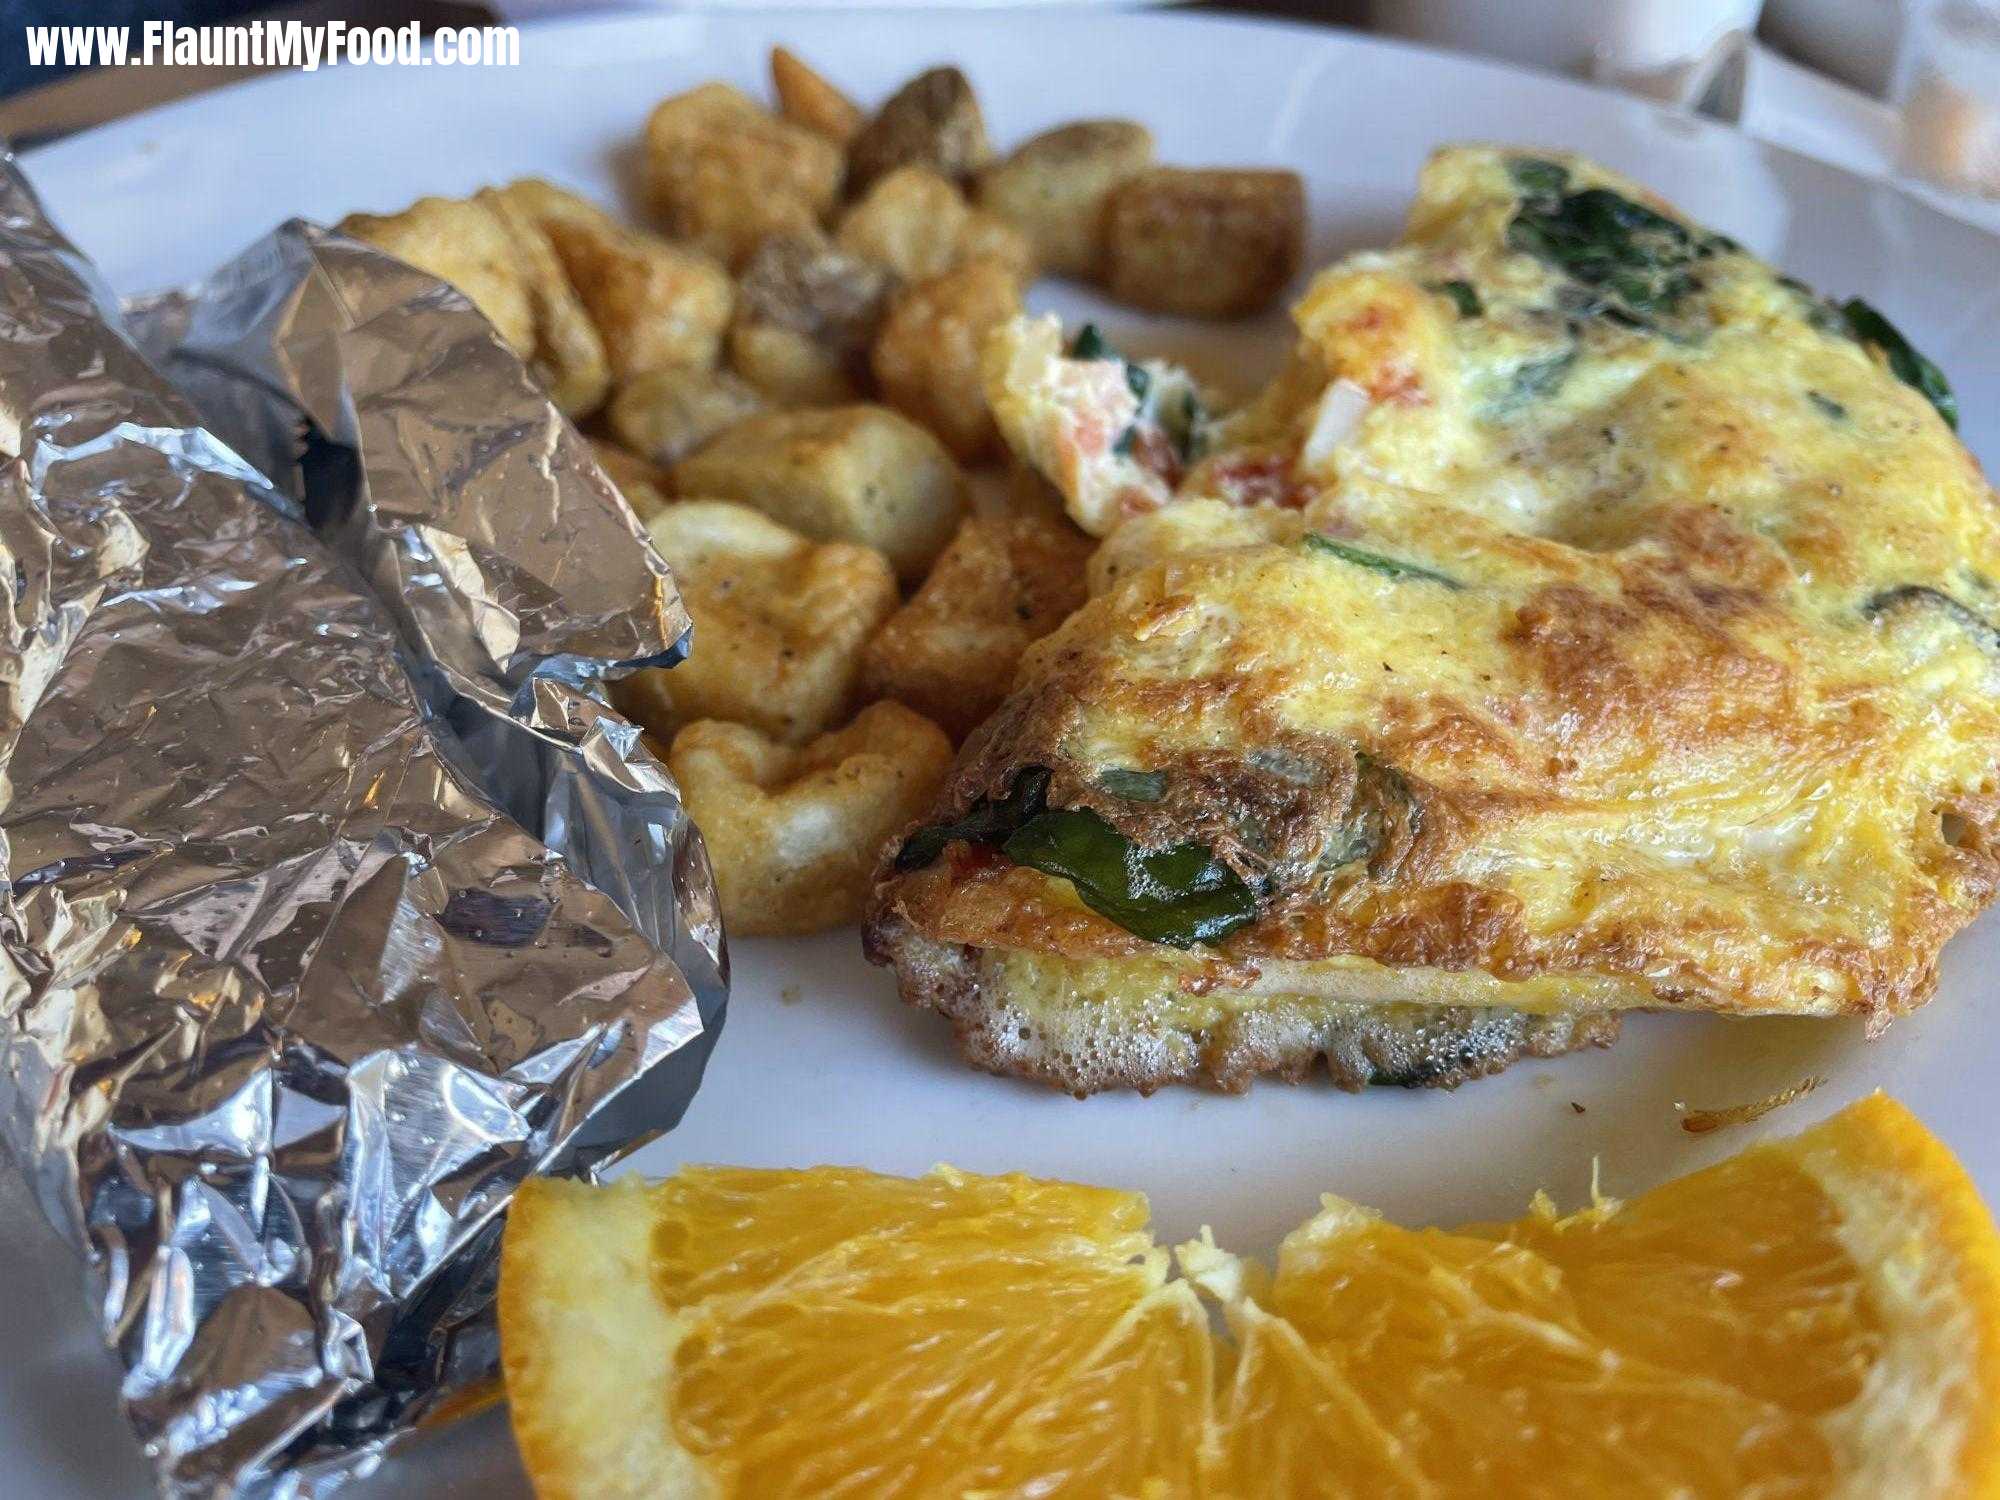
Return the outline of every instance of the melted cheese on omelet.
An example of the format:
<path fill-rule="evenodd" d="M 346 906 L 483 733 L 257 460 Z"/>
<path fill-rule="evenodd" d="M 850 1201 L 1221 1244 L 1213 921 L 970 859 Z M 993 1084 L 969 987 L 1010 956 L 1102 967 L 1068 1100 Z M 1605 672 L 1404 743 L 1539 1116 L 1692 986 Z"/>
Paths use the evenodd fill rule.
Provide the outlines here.
<path fill-rule="evenodd" d="M 1092 567 L 1093 600 L 1024 660 L 1013 697 L 967 754 L 951 797 L 999 796 L 1021 766 L 1051 767 L 1057 787 L 1088 788 L 1105 767 L 1160 773 L 1172 808 L 1260 891 L 1256 920 L 1181 956 L 1074 905 L 1062 878 L 988 866 L 889 884 L 881 908 L 920 932 L 980 949 L 1024 948 L 1078 963 L 1171 963 L 1231 985 L 1232 1005 L 1279 994 L 1337 1001 L 1601 1009 L 1670 1004 L 1735 1012 L 1894 1015 L 1929 997 L 1941 943 L 1990 900 L 2000 879 L 2000 629 L 2000 511 L 1976 464 L 1934 408 L 1821 300 L 1725 240 L 1678 219 L 1639 187 L 1581 159 L 1458 147 L 1428 163 L 1404 242 L 1324 271 L 1295 310 L 1300 342 L 1288 368 L 1262 396 L 1219 426 L 1211 452 L 1171 492 L 1066 488 L 1079 524 L 1108 535 Z M 1651 282 L 1537 239 L 1523 206 L 1569 206 L 1626 213 L 1674 252 Z M 1412 804 L 1406 847 L 1315 865 L 1313 817 L 1335 827 L 1359 766 L 1390 768 Z M 1088 805 L 1145 848 L 1162 842 L 1160 813 L 1099 797 Z M 1301 792 L 1273 814 L 1269 767 L 1295 768 Z M 1213 806 L 1248 786 L 1234 818 Z M 1046 441 L 1023 456 L 1056 468 Z"/>

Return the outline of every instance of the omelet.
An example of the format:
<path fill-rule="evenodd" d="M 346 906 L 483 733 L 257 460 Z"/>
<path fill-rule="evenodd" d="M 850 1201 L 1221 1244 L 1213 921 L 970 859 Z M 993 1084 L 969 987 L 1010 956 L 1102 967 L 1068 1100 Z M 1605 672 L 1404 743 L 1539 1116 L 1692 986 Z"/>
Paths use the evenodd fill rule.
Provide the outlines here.
<path fill-rule="evenodd" d="M 1028 651 L 1004 704 L 967 742 L 939 803 L 884 859 L 865 932 L 870 956 L 896 968 L 904 997 L 950 1017 L 971 1060 L 1077 1092 L 1330 1071 L 1337 1082 L 1457 1083 L 1518 1057 L 1608 1041 L 1630 1009 L 1866 1017 L 1871 1035 L 1933 994 L 1941 945 L 1992 899 L 2000 866 L 2000 510 L 1964 446 L 1946 379 L 1872 307 L 1826 300 L 1623 178 L 1576 156 L 1462 146 L 1427 163 L 1403 241 L 1322 271 L 1294 311 L 1299 341 L 1285 371 L 1240 411 L 1186 422 L 1172 442 L 1119 427 L 1158 420 L 1106 348 L 1063 349 L 1031 324 L 1001 332 L 989 352 L 990 398 L 1008 440 L 1055 483 L 1099 545 L 1088 604 Z"/>

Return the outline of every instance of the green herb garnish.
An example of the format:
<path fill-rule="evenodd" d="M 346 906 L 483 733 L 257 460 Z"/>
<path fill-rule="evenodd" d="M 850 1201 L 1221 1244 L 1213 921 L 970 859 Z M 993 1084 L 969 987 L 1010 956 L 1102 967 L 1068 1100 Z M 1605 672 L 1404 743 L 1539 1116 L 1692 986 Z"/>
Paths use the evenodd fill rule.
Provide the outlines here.
<path fill-rule="evenodd" d="M 1190 379 L 1170 367 L 1161 376 L 1125 356 L 1105 338 L 1095 324 L 1085 324 L 1071 344 L 1070 359 L 1121 362 L 1125 384 L 1139 405 L 1133 420 L 1112 442 L 1112 452 L 1121 457 L 1131 457 L 1137 449 L 1140 426 L 1148 422 L 1158 426 L 1163 431 L 1178 462 L 1184 466 L 1193 462 L 1203 447 L 1202 426 L 1208 417 Z"/>
<path fill-rule="evenodd" d="M 1840 304 L 1840 312 L 1848 329 L 1857 340 L 1882 350 L 1892 374 L 1927 398 L 1948 425 L 1956 431 L 1959 417 L 1957 401 L 1943 372 L 1932 362 L 1916 350 L 1888 319 L 1864 300 L 1857 297 Z"/>
<path fill-rule="evenodd" d="M 1469 281 L 1454 279 L 1428 284 L 1428 290 L 1446 297 L 1453 303 L 1459 316 L 1463 318 L 1475 318 L 1484 314 L 1484 306 L 1476 288 Z"/>
<path fill-rule="evenodd" d="M 1816 390 L 1807 390 L 1806 395 L 1808 400 L 1813 406 L 1830 420 L 1837 422 L 1845 422 L 1849 414 L 1847 408 L 1841 403 Z"/>
<path fill-rule="evenodd" d="M 1099 785 L 1106 791 L 1126 801 L 1145 803 L 1159 802 L 1165 794 L 1167 782 L 1166 772 L 1156 770 L 1146 770 L 1112 767 L 1101 771 L 1097 778 Z"/>
<path fill-rule="evenodd" d="M 1444 574 L 1423 566 L 1398 560 L 1344 543 L 1316 532 L 1308 532 L 1302 540 L 1311 549 L 1327 553 L 1348 563 L 1397 579 L 1412 579 L 1436 583 L 1454 591 L 1463 590 L 1464 584 Z"/>
<path fill-rule="evenodd" d="M 1083 325 L 1072 344 L 1069 357 L 1081 360 L 1123 360 L 1123 355 L 1105 338 L 1095 323 Z"/>

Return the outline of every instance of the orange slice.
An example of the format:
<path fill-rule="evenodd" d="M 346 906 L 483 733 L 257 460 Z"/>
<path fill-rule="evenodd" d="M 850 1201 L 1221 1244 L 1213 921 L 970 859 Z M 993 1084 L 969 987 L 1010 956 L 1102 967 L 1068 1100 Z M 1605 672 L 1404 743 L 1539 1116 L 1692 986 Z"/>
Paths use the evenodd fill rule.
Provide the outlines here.
<path fill-rule="evenodd" d="M 839 1168 L 787 1173 L 698 1167 L 655 1186 L 532 1183 L 519 1196 L 506 1233 L 501 1298 L 504 1367 L 519 1446 L 539 1495 L 554 1497 L 1191 1497 L 1597 1495 L 1971 1497 L 2000 1494 L 2000 1237 L 1964 1171 L 1905 1109 L 1878 1095 L 1793 1140 L 1762 1146 L 1633 1200 L 1559 1218 L 1542 1198 L 1521 1222 L 1444 1231 L 1400 1229 L 1336 1198 L 1282 1245 L 1275 1274 L 1202 1240 L 1180 1247 L 1180 1278 L 1147 1233 L 1139 1195 L 1017 1177 L 980 1178 L 942 1168 L 913 1181 Z M 1228 1332 L 1213 1332 L 1204 1300 L 1219 1306 Z"/>

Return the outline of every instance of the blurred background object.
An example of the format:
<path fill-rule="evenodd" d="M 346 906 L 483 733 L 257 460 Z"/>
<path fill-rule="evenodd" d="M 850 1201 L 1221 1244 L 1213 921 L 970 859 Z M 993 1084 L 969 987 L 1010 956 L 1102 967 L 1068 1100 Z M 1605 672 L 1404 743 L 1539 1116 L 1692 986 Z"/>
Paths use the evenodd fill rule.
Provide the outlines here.
<path fill-rule="evenodd" d="M 2000 0 L 1210 0 L 1193 8 L 1256 13 L 1360 29 L 1592 81 L 1735 124 L 1753 136 L 1869 175 L 1899 177 L 1949 212 L 2000 231 Z M 425 28 L 613 11 L 753 8 L 759 0 L 309 0 L 262 7 L 254 0 L 94 0 L 82 16 L 76 0 L 0 0 L 0 133 L 26 144 L 239 79 L 256 68 L 139 67 L 71 74 L 27 64 L 24 25 L 85 22 L 136 27 L 150 19 L 200 26 L 267 17 L 389 26 L 417 19 Z M 929 0 L 932 7 L 1104 4 L 1120 0 Z M 868 6 L 849 0 L 789 0 L 816 9 L 850 6 L 856 26 L 869 25 Z M 908 12 L 894 24 L 922 24 Z"/>
<path fill-rule="evenodd" d="M 2000 200 L 2000 0 L 1934 0 L 1916 5 L 1908 16 L 1890 93 L 1901 112 L 1902 127 L 1898 166 L 1905 171 L 1958 191 Z"/>
<path fill-rule="evenodd" d="M 1774 47 L 1811 68 L 1864 93 L 1879 97 L 1886 93 L 1893 71 L 1907 0 L 1766 0 L 1758 34 Z"/>
<path fill-rule="evenodd" d="M 1485 0 L 1374 0 L 1372 15 L 1376 29 L 1392 35 L 1603 81 L 1665 102 L 1693 106 L 1709 93 L 1725 75 L 1741 78 L 1741 58 L 1756 27 L 1763 0 L 1537 0 L 1524 4 L 1492 4 Z"/>

